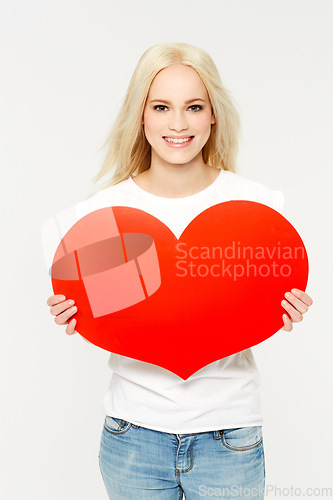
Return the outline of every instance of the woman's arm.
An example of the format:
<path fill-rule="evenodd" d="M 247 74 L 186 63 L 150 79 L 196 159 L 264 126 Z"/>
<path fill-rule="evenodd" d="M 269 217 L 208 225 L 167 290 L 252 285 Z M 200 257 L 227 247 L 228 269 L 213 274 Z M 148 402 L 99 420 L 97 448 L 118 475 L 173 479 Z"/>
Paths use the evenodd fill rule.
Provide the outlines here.
<path fill-rule="evenodd" d="M 286 292 L 285 296 L 287 300 L 282 300 L 282 305 L 289 314 L 289 317 L 287 314 L 283 314 L 284 327 L 281 329 L 290 332 L 293 328 L 292 322 L 299 322 L 303 320 L 303 314 L 308 311 L 308 308 L 312 305 L 313 301 L 311 297 L 306 293 L 298 289 L 292 289 L 291 292 Z"/>

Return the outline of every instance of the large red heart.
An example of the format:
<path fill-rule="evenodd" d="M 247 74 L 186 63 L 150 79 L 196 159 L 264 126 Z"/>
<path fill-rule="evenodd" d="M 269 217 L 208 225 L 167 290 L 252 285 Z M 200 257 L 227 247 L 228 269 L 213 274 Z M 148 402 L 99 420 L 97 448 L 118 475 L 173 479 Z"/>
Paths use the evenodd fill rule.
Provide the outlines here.
<path fill-rule="evenodd" d="M 178 239 L 164 223 L 142 210 L 123 206 L 103 208 L 87 215 L 74 224 L 64 237 L 55 254 L 52 267 L 52 283 L 54 292 L 74 299 L 78 308 L 76 331 L 95 345 L 112 352 L 163 367 L 185 379 L 206 365 L 262 342 L 283 327 L 281 300 L 286 292 L 294 288 L 305 290 L 308 277 L 308 258 L 303 242 L 295 229 L 283 216 L 266 205 L 249 201 L 238 200 L 220 203 L 205 210 L 193 219 Z"/>

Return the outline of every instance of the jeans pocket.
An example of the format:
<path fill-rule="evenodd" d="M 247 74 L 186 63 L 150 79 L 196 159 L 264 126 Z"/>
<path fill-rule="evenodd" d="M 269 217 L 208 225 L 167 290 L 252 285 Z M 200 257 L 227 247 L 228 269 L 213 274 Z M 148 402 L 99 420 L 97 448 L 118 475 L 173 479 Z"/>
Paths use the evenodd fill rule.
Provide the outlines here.
<path fill-rule="evenodd" d="M 117 417 L 112 417 L 107 415 L 106 417 L 105 415 L 104 425 L 104 429 L 111 434 L 122 434 L 128 431 L 132 425 L 131 422 L 122 419 Z"/>
<path fill-rule="evenodd" d="M 253 449 L 257 447 L 262 443 L 263 439 L 262 430 L 262 426 L 253 426 L 249 427 L 245 427 L 230 429 L 225 429 L 221 430 L 221 441 L 224 446 L 230 450 L 235 451 L 244 451 Z"/>

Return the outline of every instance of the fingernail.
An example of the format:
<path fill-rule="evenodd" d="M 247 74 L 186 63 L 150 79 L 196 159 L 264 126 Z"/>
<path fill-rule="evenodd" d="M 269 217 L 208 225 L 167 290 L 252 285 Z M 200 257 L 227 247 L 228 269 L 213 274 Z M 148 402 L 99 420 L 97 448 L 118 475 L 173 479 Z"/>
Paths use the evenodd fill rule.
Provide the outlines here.
<path fill-rule="evenodd" d="M 68 303 L 68 305 L 72 306 L 74 303 L 74 301 L 73 300 L 69 300 Z"/>

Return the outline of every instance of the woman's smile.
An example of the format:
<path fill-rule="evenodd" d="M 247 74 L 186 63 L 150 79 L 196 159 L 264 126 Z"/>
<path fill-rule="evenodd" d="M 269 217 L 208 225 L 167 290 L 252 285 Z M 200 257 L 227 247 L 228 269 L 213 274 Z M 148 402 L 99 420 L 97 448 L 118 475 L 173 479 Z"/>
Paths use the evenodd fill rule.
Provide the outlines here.
<path fill-rule="evenodd" d="M 163 139 L 167 145 L 168 146 L 173 148 L 177 148 L 177 149 L 186 147 L 192 143 L 194 138 L 194 136 L 164 136 Z"/>

